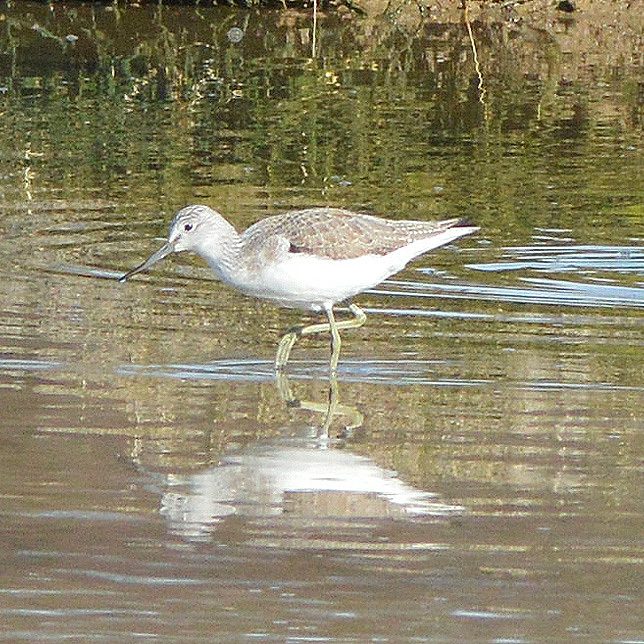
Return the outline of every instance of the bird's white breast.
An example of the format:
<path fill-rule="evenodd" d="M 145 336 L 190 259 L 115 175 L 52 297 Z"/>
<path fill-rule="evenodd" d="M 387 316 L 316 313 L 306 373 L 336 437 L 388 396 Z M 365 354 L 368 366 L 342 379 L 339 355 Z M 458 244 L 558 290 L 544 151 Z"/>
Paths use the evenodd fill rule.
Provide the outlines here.
<path fill-rule="evenodd" d="M 247 275 L 245 280 L 241 283 L 233 279 L 231 284 L 248 295 L 271 300 L 283 306 L 318 311 L 325 307 L 347 299 L 379 283 L 394 272 L 383 256 L 370 255 L 358 258 L 339 260 L 328 259 L 306 254 L 291 254 L 280 261 L 272 263 L 262 268 L 254 275 Z"/>

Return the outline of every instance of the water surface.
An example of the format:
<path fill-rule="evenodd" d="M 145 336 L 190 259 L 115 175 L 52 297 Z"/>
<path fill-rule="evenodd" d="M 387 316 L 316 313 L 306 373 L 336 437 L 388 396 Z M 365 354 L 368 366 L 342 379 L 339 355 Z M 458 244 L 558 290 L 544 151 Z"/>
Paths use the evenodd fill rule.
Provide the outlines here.
<path fill-rule="evenodd" d="M 597 20 L 596 8 L 564 17 L 553 11 L 544 23 L 528 12 L 506 22 L 494 15 L 472 22 L 481 78 L 477 74 L 470 40 L 458 14 L 342 17 L 322 12 L 312 58 L 311 19 L 307 12 L 165 7 L 62 6 L 23 2 L 1 7 L 0 112 L 0 636 L 6 640 L 73 639 L 200 641 L 641 641 L 644 637 L 641 615 L 644 252 L 643 248 L 641 80 L 634 9 Z M 369 315 L 366 327 L 345 333 L 338 382 L 328 382 L 328 340 L 309 338 L 296 344 L 287 380 L 276 383 L 271 366 L 279 335 L 301 315 L 240 296 L 217 283 L 199 260 L 181 255 L 123 286 L 114 279 L 155 250 L 174 211 L 189 202 L 204 202 L 223 211 L 239 228 L 284 209 L 327 204 L 401 218 L 471 217 L 482 232 L 420 259 L 390 281 L 356 299 Z"/>

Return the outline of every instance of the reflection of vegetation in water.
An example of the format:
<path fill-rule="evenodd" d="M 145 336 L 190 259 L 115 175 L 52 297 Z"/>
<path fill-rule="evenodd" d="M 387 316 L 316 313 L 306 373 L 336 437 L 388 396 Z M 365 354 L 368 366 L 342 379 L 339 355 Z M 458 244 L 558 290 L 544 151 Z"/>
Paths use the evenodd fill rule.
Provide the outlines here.
<path fill-rule="evenodd" d="M 158 7 L 55 7 L 20 4 L 6 11 L 4 23 L 4 109 L 13 115 L 2 132 L 21 150 L 29 144 L 48 154 L 41 162 L 57 166 L 70 186 L 94 184 L 98 178 L 110 190 L 127 190 L 149 196 L 171 194 L 177 200 L 194 185 L 244 184 L 248 179 L 276 188 L 302 183 L 327 190 L 333 200 L 365 201 L 380 210 L 397 210 L 401 204 L 394 185 L 400 181 L 418 191 L 417 198 L 403 207 L 431 211 L 441 205 L 435 195 L 446 186 L 471 182 L 472 192 L 444 195 L 455 209 L 474 203 L 484 214 L 491 202 L 501 200 L 500 219 L 522 211 L 517 187 L 534 192 L 529 198 L 548 203 L 549 193 L 538 181 L 526 186 L 526 175 L 545 172 L 554 159 L 596 144 L 596 124 L 607 117 L 616 137 L 633 127 L 639 107 L 627 68 L 618 84 L 626 90 L 614 99 L 600 98 L 604 92 L 583 79 L 561 84 L 562 57 L 551 34 L 504 24 L 473 23 L 489 102 L 489 120 L 484 123 L 468 37 L 462 25 L 366 20 L 340 21 L 328 15 L 320 24 L 320 58 L 310 60 L 310 17 L 306 14 L 237 13 L 220 9 L 194 10 Z M 49 140 L 31 141 L 30 117 L 45 104 Z M 583 173 L 586 184 L 601 180 L 606 168 L 571 168 L 573 182 Z M 230 28 L 240 29 L 244 37 L 237 43 L 229 38 Z M 470 158 L 461 157 L 469 145 Z M 368 186 L 369 194 L 355 192 Z"/>

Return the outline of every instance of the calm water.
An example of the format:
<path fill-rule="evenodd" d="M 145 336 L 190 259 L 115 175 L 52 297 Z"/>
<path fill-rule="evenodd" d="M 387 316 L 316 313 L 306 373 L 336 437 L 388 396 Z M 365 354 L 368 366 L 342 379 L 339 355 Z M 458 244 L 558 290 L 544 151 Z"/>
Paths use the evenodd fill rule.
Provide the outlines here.
<path fill-rule="evenodd" d="M 0 639 L 216 641 L 642 641 L 642 439 L 644 428 L 644 251 L 642 81 L 634 10 L 618 17 L 621 31 L 583 11 L 535 28 L 528 18 L 472 24 L 484 89 L 479 91 L 470 40 L 458 14 L 439 19 L 320 16 L 314 60 L 309 13 L 199 8 L 96 8 L 20 2 L 0 11 Z M 198 259 L 178 256 L 124 286 L 113 279 L 155 250 L 174 210 L 193 201 L 218 207 L 241 228 L 268 214 L 306 205 L 336 205 L 399 218 L 472 217 L 482 233 L 420 259 L 395 278 L 356 300 L 370 313 L 366 327 L 345 333 L 337 384 L 326 378 L 327 340 L 310 338 L 295 345 L 288 381 L 275 383 L 271 365 L 280 332 L 301 319 L 298 313 L 243 298 L 217 283 Z"/>

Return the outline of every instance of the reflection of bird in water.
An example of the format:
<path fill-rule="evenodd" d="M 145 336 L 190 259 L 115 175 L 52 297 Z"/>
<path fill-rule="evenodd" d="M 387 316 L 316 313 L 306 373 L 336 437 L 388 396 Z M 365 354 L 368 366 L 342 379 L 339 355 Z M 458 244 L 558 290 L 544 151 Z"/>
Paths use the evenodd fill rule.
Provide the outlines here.
<path fill-rule="evenodd" d="M 173 531 L 190 539 L 204 539 L 216 523 L 231 515 L 251 517 L 273 517 L 288 513 L 288 519 L 314 519 L 319 520 L 398 517 L 427 515 L 446 516 L 461 512 L 462 508 L 438 502 L 433 494 L 414 488 L 397 478 L 395 473 L 380 467 L 368 458 L 343 450 L 302 446 L 304 441 L 263 442 L 226 456 L 218 466 L 196 474 L 169 476 L 161 502 L 161 511 Z"/>
<path fill-rule="evenodd" d="M 195 473 L 166 475 L 161 502 L 161 512 L 173 531 L 191 540 L 206 539 L 215 525 L 230 515 L 246 517 L 273 517 L 287 515 L 289 520 L 315 521 L 317 525 L 339 520 L 416 517 L 425 515 L 448 516 L 462 512 L 462 507 L 438 502 L 434 494 L 413 487 L 400 480 L 394 472 L 383 468 L 367 457 L 351 453 L 348 449 L 335 449 L 336 444 L 329 436 L 329 428 L 335 417 L 340 416 L 346 418 L 345 431 L 350 433 L 362 425 L 363 417 L 357 408 L 340 404 L 337 379 L 331 375 L 327 400 L 323 402 L 300 400 L 294 396 L 286 374 L 280 373 L 275 381 L 281 398 L 290 407 L 316 412 L 322 415 L 321 426 L 308 428 L 305 436 L 260 441 L 252 445 L 232 451 L 223 457 L 217 466 Z"/>
<path fill-rule="evenodd" d="M 295 328 L 284 335 L 278 347 L 275 366 L 278 371 L 285 367 L 291 350 L 298 337 L 323 332 L 331 333 L 331 373 L 337 369 L 341 341 L 338 331 L 363 325 L 367 316 L 353 303 L 349 307 L 354 318 L 336 322 L 332 306 L 374 286 L 400 270 L 416 257 L 479 229 L 460 219 L 437 221 L 394 221 L 334 208 L 315 208 L 288 212 L 261 220 L 240 234 L 222 215 L 206 206 L 195 205 L 180 209 L 171 223 L 167 243 L 140 265 L 120 278 L 124 281 L 174 252 L 193 251 L 205 259 L 219 279 L 247 295 L 270 300 L 282 306 L 326 313 L 328 322 Z"/>
<path fill-rule="evenodd" d="M 285 373 L 279 372 L 276 378 L 276 386 L 282 401 L 286 403 L 287 407 L 300 409 L 317 413 L 324 414 L 323 421 L 318 430 L 318 438 L 323 441 L 329 439 L 329 430 L 335 416 L 345 416 L 349 422 L 344 426 L 343 437 L 349 435 L 355 430 L 361 427 L 364 420 L 363 414 L 357 408 L 341 404 L 339 398 L 337 377 L 330 373 L 328 396 L 326 403 L 299 399 L 293 395 L 289 380 Z"/>

